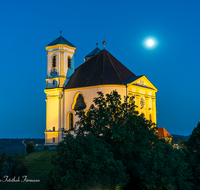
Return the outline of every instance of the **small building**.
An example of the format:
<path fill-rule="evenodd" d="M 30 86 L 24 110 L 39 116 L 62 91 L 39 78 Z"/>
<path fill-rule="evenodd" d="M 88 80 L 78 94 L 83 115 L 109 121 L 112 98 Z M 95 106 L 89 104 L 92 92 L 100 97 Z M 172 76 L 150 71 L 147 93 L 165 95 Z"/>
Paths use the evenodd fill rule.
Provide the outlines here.
<path fill-rule="evenodd" d="M 114 90 L 115 90 L 123 97 L 127 95 L 135 96 L 135 100 L 139 114 L 143 113 L 145 117 L 155 123 L 157 123 L 156 110 L 156 95 L 157 89 L 145 75 L 139 76 L 136 75 L 120 62 L 110 53 L 106 49 L 101 50 L 98 48 L 95 49 L 84 58 L 85 62 L 77 68 L 75 70 L 75 53 L 76 47 L 71 43 L 61 36 L 46 46 L 47 54 L 47 68 L 46 89 L 44 90 L 46 94 L 46 120 L 45 141 L 45 145 L 55 145 L 63 139 L 63 131 L 70 131 L 73 133 L 76 121 L 78 121 L 78 116 L 75 115 L 77 109 L 81 109 L 87 111 L 93 102 L 93 98 L 97 96 L 97 92 L 102 92 L 105 94 L 109 93 Z"/>
<path fill-rule="evenodd" d="M 171 144 L 173 136 L 169 134 L 165 128 L 164 127 L 160 127 L 159 129 L 158 127 L 158 134 L 159 138 L 165 139 L 165 141 L 169 143 L 170 144 Z"/>

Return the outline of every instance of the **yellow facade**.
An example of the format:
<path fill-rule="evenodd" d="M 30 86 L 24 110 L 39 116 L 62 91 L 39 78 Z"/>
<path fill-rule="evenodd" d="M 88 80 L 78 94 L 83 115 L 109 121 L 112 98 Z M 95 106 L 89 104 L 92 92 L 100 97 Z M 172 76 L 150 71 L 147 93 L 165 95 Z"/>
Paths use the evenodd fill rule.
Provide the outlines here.
<path fill-rule="evenodd" d="M 105 94 L 109 93 L 114 90 L 118 91 L 122 98 L 127 95 L 131 96 L 135 96 L 135 103 L 137 107 L 137 111 L 141 114 L 143 113 L 148 120 L 152 120 L 153 123 L 157 123 L 156 112 L 156 94 L 157 90 L 153 84 L 144 76 L 139 77 L 131 82 L 126 84 L 115 84 L 101 85 L 89 86 L 77 88 L 65 89 L 64 87 L 75 70 L 73 61 L 72 68 L 68 68 L 68 58 L 73 59 L 75 52 L 76 47 L 72 47 L 62 44 L 58 44 L 60 45 L 47 46 L 47 72 L 46 87 L 45 91 L 46 95 L 46 119 L 45 142 L 46 145 L 55 145 L 62 141 L 64 133 L 62 132 L 70 129 L 70 122 L 74 121 L 73 122 L 73 127 L 78 120 L 78 118 L 75 114 L 74 105 L 75 107 L 76 100 L 79 94 L 83 96 L 86 107 L 84 110 L 87 111 L 93 102 L 93 98 L 97 96 L 97 92 L 102 92 Z M 56 67 L 52 67 L 52 56 L 56 56 Z M 57 73 L 54 75 L 52 73 L 53 71 Z M 70 121 L 70 113 L 72 117 Z"/>
<path fill-rule="evenodd" d="M 69 130 L 69 114 L 72 113 L 73 115 L 74 126 L 77 121 L 79 117 L 75 116 L 74 106 L 77 98 L 80 93 L 83 95 L 86 106 L 87 104 L 85 111 L 87 111 L 93 102 L 93 98 L 97 96 L 97 92 L 100 91 L 104 93 L 104 94 L 109 93 L 114 90 L 117 90 L 121 97 L 124 97 L 126 94 L 130 96 L 135 96 L 135 102 L 137 107 L 136 109 L 139 113 L 139 114 L 143 113 L 145 115 L 146 119 L 150 120 L 150 116 L 151 114 L 151 119 L 153 123 L 157 123 L 156 116 L 156 99 L 155 95 L 157 91 L 156 87 L 142 86 L 138 86 L 137 81 L 133 81 L 135 82 L 125 85 L 102 85 L 72 89 L 64 89 L 59 88 L 55 89 L 45 89 L 46 95 L 46 104 L 47 108 L 46 119 L 45 143 L 49 145 L 56 144 L 62 140 L 63 136 L 63 130 Z M 141 106 L 141 98 L 145 98 L 144 107 Z M 138 79 L 140 80 L 149 80 L 145 77 Z M 53 127 L 55 127 L 55 131 L 53 131 Z M 53 138 L 55 138 L 55 142 L 53 142 Z"/>
<path fill-rule="evenodd" d="M 157 90 L 153 84 L 144 76 L 141 77 L 131 83 L 127 84 L 128 88 L 128 94 L 131 96 L 135 96 L 135 102 L 137 107 L 136 110 L 141 114 L 143 113 L 146 119 L 150 120 L 154 123 L 157 124 L 156 109 L 156 94 Z M 142 98 L 144 102 L 142 105 Z"/>

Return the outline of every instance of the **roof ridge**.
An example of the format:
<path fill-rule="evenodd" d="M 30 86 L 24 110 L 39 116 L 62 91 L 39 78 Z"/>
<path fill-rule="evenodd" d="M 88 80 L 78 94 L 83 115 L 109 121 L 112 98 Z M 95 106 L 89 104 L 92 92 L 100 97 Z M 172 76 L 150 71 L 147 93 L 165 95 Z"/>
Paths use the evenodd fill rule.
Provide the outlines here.
<path fill-rule="evenodd" d="M 87 82 L 85 86 L 87 86 L 87 85 L 90 81 L 98 67 L 96 67 L 96 68 L 89 80 Z M 95 66 L 100 58 L 100 55 L 99 55 L 94 65 Z"/>
<path fill-rule="evenodd" d="M 120 78 L 118 73 L 117 72 L 115 67 L 110 57 L 109 52 L 108 53 L 108 57 L 117 75 L 120 82 L 123 83 L 123 82 Z"/>
<path fill-rule="evenodd" d="M 104 83 L 104 71 L 105 59 L 105 51 L 103 51 L 103 71 L 102 76 L 103 74 L 102 78 L 103 76 L 103 85 Z"/>

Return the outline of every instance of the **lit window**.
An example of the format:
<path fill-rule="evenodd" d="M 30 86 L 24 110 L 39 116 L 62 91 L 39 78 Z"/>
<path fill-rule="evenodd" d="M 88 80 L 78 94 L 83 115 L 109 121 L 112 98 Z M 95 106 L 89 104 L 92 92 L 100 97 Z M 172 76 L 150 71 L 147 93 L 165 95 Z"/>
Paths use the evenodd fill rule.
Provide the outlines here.
<path fill-rule="evenodd" d="M 73 130 L 73 113 L 70 113 L 69 116 L 69 130 Z"/>
<path fill-rule="evenodd" d="M 52 58 L 52 67 L 55 68 L 56 66 L 56 58 L 55 54 Z"/>
<path fill-rule="evenodd" d="M 68 68 L 71 68 L 71 58 L 68 58 Z"/>

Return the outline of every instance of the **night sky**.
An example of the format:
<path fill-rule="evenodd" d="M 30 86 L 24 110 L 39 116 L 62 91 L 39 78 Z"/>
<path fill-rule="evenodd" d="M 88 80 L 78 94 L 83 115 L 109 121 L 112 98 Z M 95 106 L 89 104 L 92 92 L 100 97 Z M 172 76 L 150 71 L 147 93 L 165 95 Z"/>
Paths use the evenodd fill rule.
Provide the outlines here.
<path fill-rule="evenodd" d="M 99 1 L 64 1 L 60 0 L 54 1 L 49 0 L 35 1 L 8 1 L 1 1 L 0 11 L 1 25 L 0 35 L 1 75 L 1 89 L 0 98 L 1 102 L 0 111 L 0 125 L 1 127 L 0 138 L 44 138 L 46 115 L 45 111 L 46 107 L 45 100 L 45 80 L 47 76 L 46 66 L 47 58 L 45 49 L 46 45 L 60 36 L 60 31 L 62 31 L 62 36 L 77 47 L 75 63 L 76 67 L 82 64 L 86 55 L 96 48 L 96 43 L 99 43 L 99 48 L 103 49 L 103 38 L 105 35 L 106 45 L 106 49 L 136 75 L 145 75 L 155 86 L 158 90 L 157 95 L 157 115 L 158 127 L 164 127 L 171 134 L 190 135 L 193 129 L 200 120 L 200 101 L 199 97 L 200 91 L 199 79 L 200 65 L 200 26 L 199 22 L 200 14 L 200 0 L 189 1 L 179 0 L 165 0 L 115 1 L 107 1 L 103 0 Z M 154 36 L 159 42 L 157 48 L 149 50 L 144 48 L 142 41 L 149 36 Z"/>

